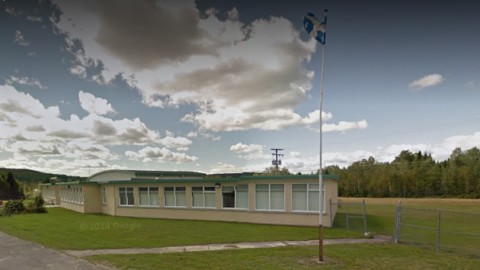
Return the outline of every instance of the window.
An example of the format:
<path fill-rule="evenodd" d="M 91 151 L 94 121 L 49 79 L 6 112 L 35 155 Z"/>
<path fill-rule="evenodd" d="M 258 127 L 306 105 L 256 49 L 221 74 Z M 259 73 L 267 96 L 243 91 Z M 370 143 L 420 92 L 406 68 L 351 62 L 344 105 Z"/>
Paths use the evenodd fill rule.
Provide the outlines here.
<path fill-rule="evenodd" d="M 259 210 L 284 210 L 284 184 L 257 184 L 256 187 L 255 199 L 256 209 Z"/>
<path fill-rule="evenodd" d="M 222 199 L 223 203 L 222 204 L 223 208 L 231 208 L 244 209 L 248 209 L 248 186 L 246 185 L 240 185 L 236 186 L 224 186 L 222 189 Z"/>
<path fill-rule="evenodd" d="M 139 205 L 144 206 L 158 206 L 159 204 L 158 187 L 140 187 L 139 190 Z"/>
<path fill-rule="evenodd" d="M 186 205 L 186 191 L 185 187 L 165 187 L 164 189 L 165 201 L 165 206 L 168 207 L 185 207 Z"/>
<path fill-rule="evenodd" d="M 106 188 L 104 187 L 103 186 L 101 191 L 102 193 L 102 204 L 105 205 L 107 204 L 106 192 Z"/>
<path fill-rule="evenodd" d="M 292 211 L 304 211 L 319 212 L 319 184 L 292 184 Z M 324 195 L 324 186 L 322 186 L 322 195 Z M 323 205 L 323 211 L 325 211 L 325 203 Z M 325 197 L 323 201 L 325 202 Z"/>
<path fill-rule="evenodd" d="M 209 208 L 214 208 L 216 207 L 215 198 L 215 187 L 192 187 L 192 206 L 194 207 Z"/>
<path fill-rule="evenodd" d="M 119 187 L 119 194 L 120 202 L 120 206 L 133 206 L 134 204 L 134 200 L 133 187 Z"/>

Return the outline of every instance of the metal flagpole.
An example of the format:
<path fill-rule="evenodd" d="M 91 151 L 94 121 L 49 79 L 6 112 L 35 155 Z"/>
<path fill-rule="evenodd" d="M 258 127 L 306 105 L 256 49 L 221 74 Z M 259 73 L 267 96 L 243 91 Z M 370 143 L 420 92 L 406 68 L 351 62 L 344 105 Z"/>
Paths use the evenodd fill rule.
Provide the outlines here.
<path fill-rule="evenodd" d="M 320 99 L 319 103 L 320 117 L 320 123 L 319 146 L 319 261 L 322 262 L 324 261 L 323 250 L 323 208 L 324 202 L 323 186 L 322 163 L 322 153 L 323 135 L 322 131 L 323 121 L 322 117 L 323 105 L 324 81 L 325 54 L 325 50 L 326 42 L 325 42 L 322 47 L 321 77 L 320 82 Z M 325 31 L 324 42 L 326 39 L 326 27 L 327 9 L 324 10 L 325 14 Z"/>

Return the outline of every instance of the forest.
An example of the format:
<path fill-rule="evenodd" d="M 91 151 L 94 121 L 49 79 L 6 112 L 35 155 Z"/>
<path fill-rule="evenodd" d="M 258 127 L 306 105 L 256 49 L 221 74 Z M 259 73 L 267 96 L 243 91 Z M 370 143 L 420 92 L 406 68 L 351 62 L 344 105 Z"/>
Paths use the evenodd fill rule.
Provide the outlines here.
<path fill-rule="evenodd" d="M 476 147 L 463 151 L 459 148 L 455 149 L 447 160 L 439 162 L 435 161 L 429 153 L 403 151 L 391 162 L 378 162 L 373 157 L 352 163 L 349 167 L 342 168 L 335 166 L 329 166 L 323 169 L 325 174 L 335 174 L 339 176 L 339 196 L 356 197 L 402 197 L 406 198 L 427 197 L 447 197 L 480 198 L 480 150 Z"/>

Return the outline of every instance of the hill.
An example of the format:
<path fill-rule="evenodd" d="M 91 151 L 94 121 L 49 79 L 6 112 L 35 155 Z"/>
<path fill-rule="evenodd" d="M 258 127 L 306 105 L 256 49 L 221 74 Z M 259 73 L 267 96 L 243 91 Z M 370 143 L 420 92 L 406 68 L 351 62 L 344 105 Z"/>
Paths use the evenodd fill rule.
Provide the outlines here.
<path fill-rule="evenodd" d="M 48 182 L 51 177 L 57 177 L 58 181 L 82 181 L 86 179 L 85 177 L 74 176 L 70 176 L 62 174 L 53 174 L 41 172 L 33 170 L 25 169 L 20 169 L 0 168 L 0 175 L 6 176 L 10 171 L 16 180 L 23 183 L 44 183 Z"/>

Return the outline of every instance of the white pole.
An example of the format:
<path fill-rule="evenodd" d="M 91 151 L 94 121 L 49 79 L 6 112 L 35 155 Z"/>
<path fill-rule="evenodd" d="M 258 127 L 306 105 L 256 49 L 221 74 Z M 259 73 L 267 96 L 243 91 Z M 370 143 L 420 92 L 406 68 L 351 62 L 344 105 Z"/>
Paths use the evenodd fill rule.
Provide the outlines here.
<path fill-rule="evenodd" d="M 321 73 L 320 86 L 320 99 L 319 103 L 320 117 L 320 123 L 319 146 L 319 261 L 323 262 L 324 258 L 323 257 L 323 209 L 324 202 L 323 204 L 324 198 L 323 190 L 322 161 L 322 154 L 323 134 L 322 130 L 323 122 L 322 116 L 323 106 L 324 81 L 325 52 L 326 42 L 322 47 Z M 327 10 L 325 10 L 325 23 L 326 21 L 326 14 Z M 326 31 L 326 22 L 325 24 L 325 33 Z"/>

